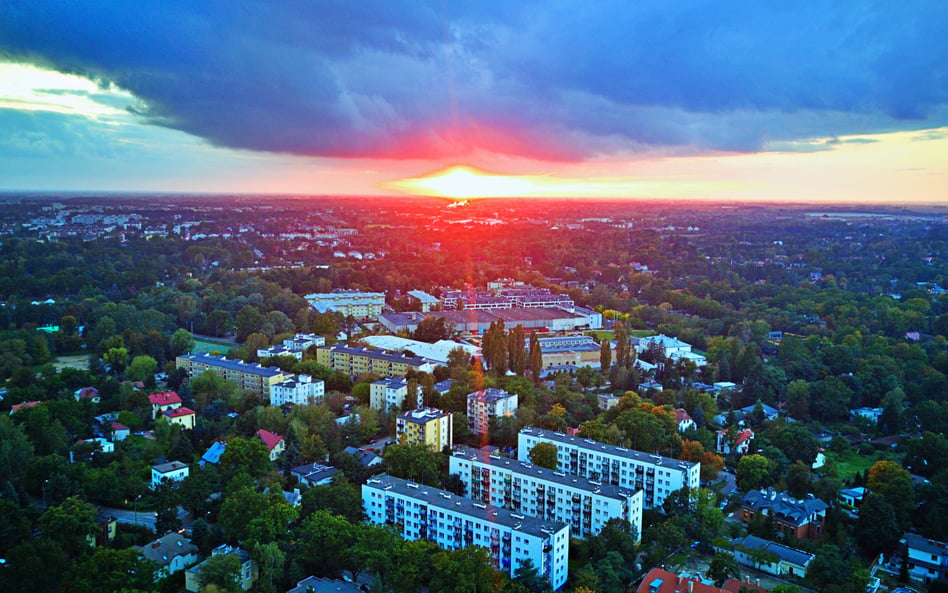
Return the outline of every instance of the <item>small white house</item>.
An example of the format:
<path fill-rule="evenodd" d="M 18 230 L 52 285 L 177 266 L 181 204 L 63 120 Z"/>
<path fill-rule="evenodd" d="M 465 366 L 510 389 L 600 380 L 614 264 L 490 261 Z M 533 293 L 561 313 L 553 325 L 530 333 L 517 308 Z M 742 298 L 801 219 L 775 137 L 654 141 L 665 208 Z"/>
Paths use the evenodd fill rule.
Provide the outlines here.
<path fill-rule="evenodd" d="M 177 461 L 170 462 L 158 465 L 152 467 L 152 473 L 151 488 L 156 488 L 164 481 L 183 481 L 189 474 L 189 466 L 183 462 Z"/>

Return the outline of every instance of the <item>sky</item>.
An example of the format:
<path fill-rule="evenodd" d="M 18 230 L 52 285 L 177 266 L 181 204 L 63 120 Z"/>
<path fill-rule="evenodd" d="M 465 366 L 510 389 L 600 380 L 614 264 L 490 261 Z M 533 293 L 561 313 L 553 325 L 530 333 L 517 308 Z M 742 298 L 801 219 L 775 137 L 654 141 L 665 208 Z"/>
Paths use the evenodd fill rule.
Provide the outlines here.
<path fill-rule="evenodd" d="M 571 1 L 222 0 L 153 2 L 45 0 L 10 0 L 0 3 L 0 190 L 220 192 L 383 195 L 414 194 L 455 197 L 536 196 L 880 203 L 948 202 L 948 4 L 942 0 L 886 2 L 836 0 L 795 2 L 655 0 L 579 2 Z"/>

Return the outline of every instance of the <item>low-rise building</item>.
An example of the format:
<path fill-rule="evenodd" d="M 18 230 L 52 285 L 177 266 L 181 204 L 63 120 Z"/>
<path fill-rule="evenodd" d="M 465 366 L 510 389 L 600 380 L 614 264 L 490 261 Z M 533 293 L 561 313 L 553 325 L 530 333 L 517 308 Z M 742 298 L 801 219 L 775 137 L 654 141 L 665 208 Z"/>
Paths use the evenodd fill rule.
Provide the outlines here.
<path fill-rule="evenodd" d="M 183 406 L 182 398 L 174 391 L 163 392 L 153 393 L 148 395 L 149 402 L 152 406 L 152 419 L 156 419 L 158 415 L 165 412 Z"/>
<path fill-rule="evenodd" d="M 737 430 L 736 434 L 729 436 L 729 431 L 725 429 L 718 430 L 716 433 L 717 438 L 716 443 L 716 450 L 725 455 L 735 454 L 736 455 L 744 455 L 748 453 L 750 449 L 750 444 L 754 437 L 754 431 L 748 428 L 748 429 Z"/>
<path fill-rule="evenodd" d="M 645 576 L 634 592 L 639 593 L 769 593 L 766 589 L 759 586 L 759 579 L 756 580 L 756 584 L 746 581 L 742 581 L 732 578 L 725 581 L 722 587 L 716 587 L 710 581 L 706 582 L 698 577 L 688 574 L 679 575 L 661 568 L 653 568 Z"/>
<path fill-rule="evenodd" d="M 285 449 L 286 445 L 285 440 L 281 435 L 260 428 L 256 433 L 256 437 L 260 439 L 267 447 L 270 461 L 276 461 Z"/>
<path fill-rule="evenodd" d="M 94 403 L 100 403 L 101 398 L 98 389 L 90 386 L 91 387 L 85 387 L 75 390 L 74 395 L 76 401 L 88 400 Z"/>
<path fill-rule="evenodd" d="M 338 470 L 334 467 L 323 465 L 316 462 L 291 468 L 291 474 L 297 477 L 301 483 L 311 487 L 326 485 L 331 483 L 335 474 Z"/>
<path fill-rule="evenodd" d="M 156 563 L 159 567 L 156 573 L 156 580 L 160 579 L 185 569 L 199 560 L 199 550 L 191 541 L 179 533 L 171 532 L 145 545 L 137 548 L 143 557 Z"/>
<path fill-rule="evenodd" d="M 453 444 L 453 438 L 452 413 L 433 408 L 420 408 L 398 414 L 396 421 L 396 439 L 399 444 L 421 444 L 435 451 L 441 451 L 445 448 L 451 448 Z"/>
<path fill-rule="evenodd" d="M 675 414 L 675 419 L 679 433 L 683 433 L 689 430 L 696 430 L 697 426 L 694 420 L 684 408 L 677 408 L 674 410 Z"/>
<path fill-rule="evenodd" d="M 248 552 L 239 547 L 235 547 L 224 544 L 212 550 L 211 556 L 226 555 L 235 555 L 240 561 L 240 569 L 238 575 L 238 581 L 242 590 L 247 592 L 252 587 L 258 576 L 258 569 L 257 565 Z M 200 589 L 200 573 L 207 561 L 206 559 L 200 563 L 188 569 L 185 574 L 185 590 L 191 593 L 198 593 Z"/>
<path fill-rule="evenodd" d="M 758 514 L 772 516 L 778 531 L 799 540 L 808 539 L 817 539 L 822 534 L 828 505 L 820 499 L 811 497 L 801 500 L 796 499 L 785 493 L 769 488 L 765 490 L 758 490 L 747 492 L 741 502 L 742 507 L 741 520 L 747 524 Z"/>
<path fill-rule="evenodd" d="M 325 337 L 315 334 L 308 334 L 298 333 L 292 338 L 285 339 L 281 344 L 259 349 L 257 351 L 257 357 L 261 359 L 279 356 L 292 356 L 298 360 L 302 360 L 303 354 L 309 346 L 321 346 L 325 345 Z"/>
<path fill-rule="evenodd" d="M 937 580 L 948 580 L 948 543 L 930 539 L 914 533 L 906 533 L 902 541 L 903 545 L 907 547 L 907 557 L 909 578 L 914 581 L 929 584 Z"/>
<path fill-rule="evenodd" d="M 151 488 L 157 488 L 162 482 L 169 481 L 183 481 L 189 474 L 189 466 L 181 461 L 176 461 L 169 462 L 153 466 L 152 471 Z"/>
<path fill-rule="evenodd" d="M 131 432 L 130 428 L 121 423 L 113 421 L 110 424 L 112 435 L 112 441 L 117 442 L 122 441 L 129 437 Z"/>
<path fill-rule="evenodd" d="M 738 563 L 775 576 L 788 576 L 801 578 L 805 577 L 810 562 L 814 559 L 816 555 L 781 544 L 769 541 L 752 535 L 733 540 L 727 551 L 734 555 Z"/>
<path fill-rule="evenodd" d="M 459 446 L 454 451 L 450 460 L 449 472 L 460 476 L 467 498 L 529 516 L 566 523 L 570 526 L 571 536 L 583 539 L 592 535 L 598 535 L 607 521 L 617 518 L 632 525 L 637 538 L 641 536 L 643 495 L 642 491 L 633 491 L 552 470 L 485 451 Z"/>
<path fill-rule="evenodd" d="M 196 422 L 196 412 L 184 406 L 180 406 L 163 412 L 163 416 L 167 418 L 172 424 L 177 424 L 186 429 L 193 429 Z"/>
<path fill-rule="evenodd" d="M 651 349 L 658 349 L 668 359 L 676 362 L 682 360 L 692 361 L 697 367 L 706 366 L 707 362 L 706 357 L 692 351 L 691 345 L 676 338 L 661 334 L 654 336 L 649 336 L 641 338 L 633 338 L 632 343 L 638 353 L 641 354 Z"/>
<path fill-rule="evenodd" d="M 696 490 L 700 484 L 700 463 L 680 460 L 654 455 L 534 427 L 523 427 L 518 436 L 518 460 L 530 462 L 529 454 L 533 447 L 542 442 L 557 446 L 557 470 L 569 474 L 578 475 L 606 484 L 610 484 L 631 490 L 644 490 L 644 508 L 660 506 L 669 494 L 686 486 Z"/>
<path fill-rule="evenodd" d="M 286 593 L 363 593 L 362 589 L 355 583 L 340 580 L 324 578 L 318 578 L 314 576 L 310 576 L 298 582 L 296 586 L 286 591 Z"/>
<path fill-rule="evenodd" d="M 593 337 L 584 335 L 571 335 L 573 336 L 543 337 L 538 339 L 541 350 L 543 368 L 558 367 L 567 367 L 576 368 L 586 366 L 594 368 L 601 368 L 600 356 L 601 348 L 600 344 L 595 341 Z"/>
<path fill-rule="evenodd" d="M 554 591 L 564 585 L 568 575 L 569 527 L 564 523 L 529 517 L 500 508 L 492 508 L 483 503 L 466 499 L 443 490 L 417 484 L 387 475 L 370 478 L 362 487 L 362 498 L 367 521 L 380 525 L 392 525 L 405 540 L 427 539 L 442 548 L 451 550 L 474 545 L 486 548 L 493 567 L 513 577 L 520 566 L 530 560 L 540 576 L 548 580 Z"/>
<path fill-rule="evenodd" d="M 281 381 L 271 385 L 269 396 L 271 405 L 282 406 L 287 404 L 298 405 L 312 405 L 319 404 L 324 396 L 324 381 L 320 379 L 314 379 L 309 375 L 302 374 L 298 375 L 290 375 Z"/>
<path fill-rule="evenodd" d="M 264 367 L 258 364 L 251 364 L 236 360 L 230 360 L 223 356 L 215 356 L 204 354 L 188 354 L 176 357 L 176 368 L 185 369 L 189 377 L 194 377 L 208 370 L 213 370 L 225 379 L 234 383 L 239 387 L 265 397 L 269 397 L 272 386 L 290 377 L 290 373 L 285 372 L 276 367 Z"/>
<path fill-rule="evenodd" d="M 353 377 L 365 374 L 374 374 L 382 376 L 405 376 L 409 370 L 432 373 L 437 365 L 433 362 L 423 358 L 401 354 L 391 354 L 378 350 L 364 348 L 335 345 L 334 346 L 317 348 L 317 362 L 334 370 L 343 372 Z"/>
<path fill-rule="evenodd" d="M 840 490 L 839 495 L 839 500 L 841 504 L 851 509 L 857 509 L 862 503 L 867 491 L 865 487 L 855 487 Z"/>
<path fill-rule="evenodd" d="M 516 413 L 518 406 L 518 394 L 510 393 L 502 389 L 487 388 L 467 394 L 467 412 L 469 429 L 476 434 L 487 434 L 490 424 L 493 419 L 512 416 Z"/>

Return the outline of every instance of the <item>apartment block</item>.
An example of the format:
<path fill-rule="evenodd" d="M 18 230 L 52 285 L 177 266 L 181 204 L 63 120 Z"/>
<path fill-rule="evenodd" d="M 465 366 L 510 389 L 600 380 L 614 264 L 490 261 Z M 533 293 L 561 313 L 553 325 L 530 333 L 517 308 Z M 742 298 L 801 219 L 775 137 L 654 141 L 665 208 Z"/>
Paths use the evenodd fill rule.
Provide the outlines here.
<path fill-rule="evenodd" d="M 374 382 L 370 386 L 370 406 L 374 409 L 381 411 L 396 410 L 400 410 L 408 393 L 408 381 L 403 377 L 387 377 L 387 378 Z M 421 403 L 420 388 L 416 392 L 416 400 L 413 404 L 413 407 L 419 407 Z"/>
<path fill-rule="evenodd" d="M 373 350 L 365 348 L 336 345 L 329 347 L 317 347 L 317 362 L 332 369 L 354 376 L 371 373 L 383 376 L 405 376 L 410 369 L 431 373 L 435 367 L 435 363 L 424 358 L 408 356 L 401 354 L 390 354 L 377 350 Z"/>
<path fill-rule="evenodd" d="M 321 402 L 324 396 L 324 381 L 320 379 L 315 379 L 308 375 L 291 375 L 282 381 L 271 386 L 269 397 L 271 405 L 280 406 L 285 404 L 302 405 L 317 404 Z"/>
<path fill-rule="evenodd" d="M 509 393 L 502 389 L 488 388 L 467 394 L 467 411 L 469 428 L 473 433 L 486 434 L 493 418 L 497 418 L 514 415 L 518 407 L 518 395 Z"/>
<path fill-rule="evenodd" d="M 450 448 L 453 444 L 453 438 L 452 413 L 433 408 L 420 408 L 399 414 L 396 419 L 396 439 L 399 444 L 422 444 L 435 451 L 441 451 L 446 447 Z"/>
<path fill-rule="evenodd" d="M 492 508 L 481 502 L 473 501 L 439 489 L 417 484 L 383 474 L 370 479 L 362 487 L 362 498 L 367 520 L 376 524 L 393 526 L 402 537 L 407 540 L 428 539 L 443 549 L 457 549 L 475 545 L 485 548 L 494 568 L 513 576 L 518 568 L 529 559 L 540 575 L 547 579 L 554 590 L 561 588 L 566 582 L 568 573 L 569 527 L 564 523 L 529 517 L 500 508 Z"/>
<path fill-rule="evenodd" d="M 312 307 L 321 313 L 329 311 L 340 313 L 345 316 L 351 316 L 357 319 L 374 319 L 381 313 L 385 305 L 385 293 L 366 292 L 351 290 L 339 290 L 328 293 L 316 293 L 308 294 L 304 297 Z"/>
<path fill-rule="evenodd" d="M 700 463 L 679 460 L 632 450 L 534 427 L 524 427 L 518 435 L 518 460 L 530 462 L 529 453 L 537 443 L 548 443 L 557 446 L 557 470 L 565 473 L 582 476 L 604 484 L 610 484 L 633 490 L 644 490 L 644 508 L 660 506 L 669 494 L 686 486 L 695 490 L 700 484 Z"/>
<path fill-rule="evenodd" d="M 459 446 L 454 451 L 450 460 L 450 473 L 459 475 L 465 486 L 468 497 L 476 501 L 507 509 L 528 516 L 566 523 L 570 526 L 571 536 L 583 539 L 592 535 L 598 535 L 607 521 L 614 519 L 625 521 L 633 527 L 638 539 L 641 535 L 644 492 L 631 490 L 552 470 L 484 451 Z"/>
<path fill-rule="evenodd" d="M 292 356 L 298 360 L 302 360 L 303 353 L 310 346 L 321 346 L 325 345 L 325 338 L 319 335 L 298 333 L 294 337 L 283 340 L 282 344 L 270 346 L 270 347 L 257 350 L 257 357 L 262 359 L 277 356 Z"/>
<path fill-rule="evenodd" d="M 215 356 L 203 354 L 189 354 L 176 357 L 176 368 L 184 368 L 190 377 L 194 377 L 207 370 L 213 370 L 225 379 L 234 383 L 241 388 L 258 394 L 264 397 L 269 397 L 272 386 L 290 377 L 290 373 L 285 372 L 276 367 L 264 367 L 258 364 L 250 364 L 237 360 L 230 360 L 223 356 Z"/>

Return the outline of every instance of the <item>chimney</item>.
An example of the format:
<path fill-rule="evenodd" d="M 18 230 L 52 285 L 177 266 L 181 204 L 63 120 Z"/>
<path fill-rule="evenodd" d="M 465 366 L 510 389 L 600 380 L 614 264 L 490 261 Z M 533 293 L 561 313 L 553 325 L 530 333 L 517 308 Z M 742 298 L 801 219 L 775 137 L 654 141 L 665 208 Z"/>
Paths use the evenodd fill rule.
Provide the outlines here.
<path fill-rule="evenodd" d="M 689 580 L 688 585 L 688 593 L 693 593 L 693 588 L 694 582 L 693 580 Z"/>
<path fill-rule="evenodd" d="M 758 577 L 755 581 L 755 585 L 758 587 L 760 587 L 760 580 Z"/>

